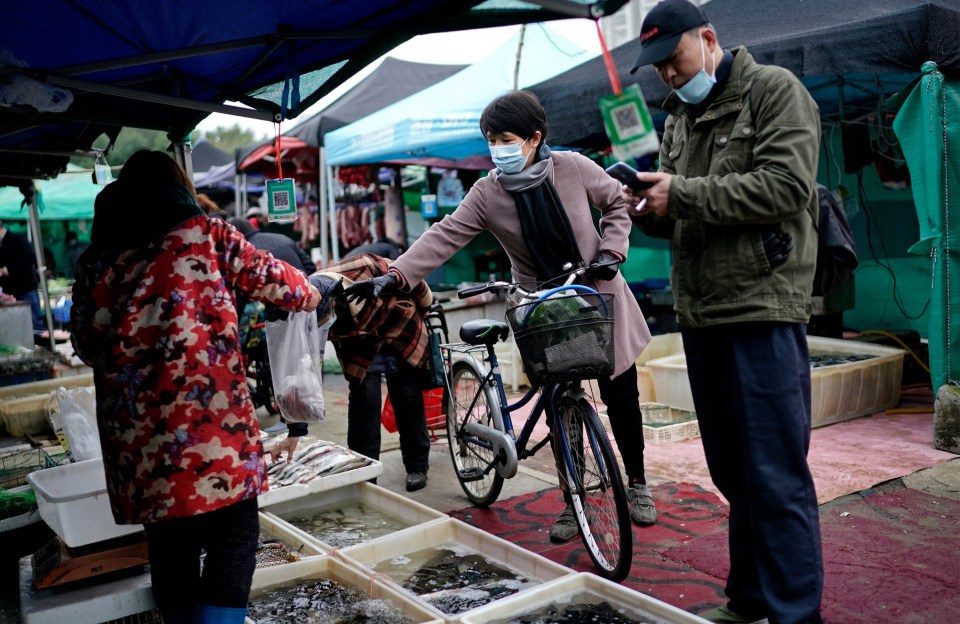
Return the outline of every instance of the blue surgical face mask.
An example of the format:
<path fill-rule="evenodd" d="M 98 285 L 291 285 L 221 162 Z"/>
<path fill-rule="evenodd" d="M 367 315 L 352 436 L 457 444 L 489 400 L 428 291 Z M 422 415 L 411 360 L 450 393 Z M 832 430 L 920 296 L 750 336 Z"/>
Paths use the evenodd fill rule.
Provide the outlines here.
<path fill-rule="evenodd" d="M 517 144 L 495 145 L 490 145 L 489 148 L 493 162 L 498 169 L 503 173 L 511 174 L 522 171 L 527 161 L 527 156 L 523 155 L 522 146 L 527 140 Z"/>
<path fill-rule="evenodd" d="M 685 103 L 695 105 L 703 101 L 716 83 L 715 71 L 716 67 L 714 66 L 712 74 L 708 74 L 705 69 L 705 48 L 703 39 L 701 34 L 700 39 L 702 62 L 702 68 L 697 74 L 681 87 L 674 90 L 679 98 Z"/>

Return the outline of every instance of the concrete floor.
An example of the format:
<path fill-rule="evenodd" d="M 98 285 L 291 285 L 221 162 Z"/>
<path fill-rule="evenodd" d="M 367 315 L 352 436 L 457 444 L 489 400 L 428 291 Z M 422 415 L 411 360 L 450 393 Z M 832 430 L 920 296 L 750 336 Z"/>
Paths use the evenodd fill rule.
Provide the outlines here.
<path fill-rule="evenodd" d="M 809 457 L 820 504 L 902 477 L 904 485 L 946 498 L 960 499 L 960 459 L 955 455 L 932 448 L 933 399 L 928 390 L 905 390 L 902 405 L 913 406 L 908 413 L 879 413 L 814 429 Z M 454 474 L 446 440 L 441 431 L 431 446 L 429 480 L 426 489 L 411 493 L 405 491 L 405 473 L 399 449 L 399 435 L 381 429 L 383 474 L 377 484 L 444 513 L 470 505 Z M 688 440 L 658 445 L 646 444 L 645 464 L 648 483 L 677 482 L 694 483 L 716 492 L 707 470 L 699 437 Z M 340 374 L 327 374 L 324 380 L 327 415 L 324 421 L 310 427 L 310 435 L 347 446 L 347 390 L 345 381 Z M 499 500 L 556 486 L 557 482 L 549 449 L 544 447 L 536 456 L 522 461 L 517 476 L 506 481 Z M 277 417 L 264 417 L 260 423 L 265 426 L 275 423 Z M 535 431 L 534 439 L 546 430 L 542 422 Z M 916 411 L 927 406 L 930 412 Z M 517 429 L 523 424 L 515 419 Z"/>

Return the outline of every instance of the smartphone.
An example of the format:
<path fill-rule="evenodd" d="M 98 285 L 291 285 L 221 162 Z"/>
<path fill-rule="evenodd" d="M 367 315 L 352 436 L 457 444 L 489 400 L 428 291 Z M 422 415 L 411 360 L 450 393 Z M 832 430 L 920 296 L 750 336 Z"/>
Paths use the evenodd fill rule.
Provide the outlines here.
<path fill-rule="evenodd" d="M 624 162 L 620 161 L 605 169 L 606 173 L 623 184 L 636 191 L 640 191 L 645 190 L 653 186 L 654 182 L 647 182 L 639 180 L 636 176 L 638 172 L 632 167 Z"/>

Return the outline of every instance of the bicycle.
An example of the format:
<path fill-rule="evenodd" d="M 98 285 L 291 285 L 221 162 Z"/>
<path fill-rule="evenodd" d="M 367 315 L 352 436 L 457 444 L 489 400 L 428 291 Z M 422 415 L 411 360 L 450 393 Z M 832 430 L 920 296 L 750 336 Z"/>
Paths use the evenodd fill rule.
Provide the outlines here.
<path fill-rule="evenodd" d="M 459 483 L 472 504 L 486 507 L 497 500 L 505 479 L 515 476 L 520 461 L 535 454 L 552 439 L 559 480 L 571 500 L 582 541 L 600 576 L 616 581 L 626 578 L 632 560 L 632 532 L 625 489 L 616 458 L 591 398 L 582 387 L 581 380 L 611 375 L 613 363 L 612 320 L 612 296 L 572 282 L 592 266 L 569 271 L 564 285 L 541 292 L 524 290 L 519 284 L 497 281 L 460 290 L 457 296 L 464 298 L 487 292 L 519 293 L 521 302 L 507 311 L 508 323 L 488 319 L 467 321 L 460 330 L 461 343 L 441 345 L 447 369 L 447 430 L 450 453 Z M 496 343 L 507 338 L 512 327 L 531 386 L 521 399 L 508 404 L 495 349 Z M 519 435 L 515 434 L 511 413 L 527 405 L 536 396 L 536 402 Z M 552 435 L 528 447 L 533 429 L 542 416 L 546 416 Z"/>

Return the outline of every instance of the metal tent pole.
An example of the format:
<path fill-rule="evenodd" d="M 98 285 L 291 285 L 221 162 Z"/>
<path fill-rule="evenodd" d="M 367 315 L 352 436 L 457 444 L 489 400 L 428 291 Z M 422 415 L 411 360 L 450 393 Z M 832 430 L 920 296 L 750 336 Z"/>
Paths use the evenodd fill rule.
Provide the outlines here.
<path fill-rule="evenodd" d="M 40 229 L 37 194 L 35 191 L 29 198 L 29 220 L 38 268 L 38 276 L 42 294 L 47 325 L 50 349 L 52 353 L 56 353 L 53 320 L 46 277 L 46 268 Z"/>
<path fill-rule="evenodd" d="M 325 149 L 322 145 L 319 150 L 318 185 L 318 213 L 321 247 L 321 255 L 324 267 L 328 266 L 330 262 L 329 251 L 329 226 L 327 217 L 328 211 L 327 207 L 329 203 L 327 195 L 330 182 L 329 172 L 326 163 L 326 154 Z"/>

